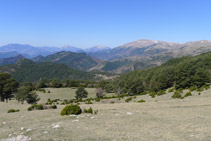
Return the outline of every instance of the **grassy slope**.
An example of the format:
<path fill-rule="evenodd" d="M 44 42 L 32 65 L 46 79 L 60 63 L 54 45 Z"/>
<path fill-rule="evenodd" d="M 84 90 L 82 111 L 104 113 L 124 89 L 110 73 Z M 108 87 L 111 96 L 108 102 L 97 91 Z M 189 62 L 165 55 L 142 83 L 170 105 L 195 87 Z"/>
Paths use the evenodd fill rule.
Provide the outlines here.
<path fill-rule="evenodd" d="M 0 103 L 0 139 L 7 138 L 10 133 L 12 137 L 22 134 L 21 133 L 32 138 L 32 140 L 84 140 L 89 141 L 98 140 L 147 140 L 178 140 L 182 141 L 191 140 L 195 141 L 202 140 L 209 140 L 211 136 L 210 134 L 211 126 L 210 120 L 211 116 L 210 111 L 211 107 L 210 102 L 211 94 L 211 88 L 210 90 L 205 91 L 199 96 L 196 92 L 191 96 L 184 99 L 174 99 L 170 98 L 173 93 L 168 94 L 153 98 L 146 96 L 138 96 L 136 100 L 141 99 L 145 99 L 146 103 L 138 103 L 134 102 L 128 103 L 120 103 L 108 104 L 101 103 L 89 105 L 81 105 L 82 108 L 92 107 L 94 109 L 98 109 L 99 113 L 96 115 L 83 114 L 77 117 L 59 116 L 60 112 L 64 105 L 59 105 L 57 110 L 53 110 L 33 111 L 29 112 L 25 109 L 30 105 L 26 104 L 22 105 L 17 103 L 16 101 L 10 101 L 8 104 L 4 103 Z M 17 108 L 21 110 L 20 112 L 7 114 L 7 110 L 11 108 Z M 52 129 L 52 124 L 57 124 L 61 126 L 57 129 Z M 32 129 L 32 131 L 26 133 L 26 129 Z M 25 128 L 22 132 L 20 127 L 24 127 Z M 79 122 L 73 122 L 78 118 Z M 132 115 L 126 113 L 131 111 Z M 5 125 L 1 124 L 6 121 Z M 154 101 L 158 99 L 158 103 Z M 47 130 L 47 134 L 43 133 Z M 91 116 L 95 117 L 92 120 Z"/>

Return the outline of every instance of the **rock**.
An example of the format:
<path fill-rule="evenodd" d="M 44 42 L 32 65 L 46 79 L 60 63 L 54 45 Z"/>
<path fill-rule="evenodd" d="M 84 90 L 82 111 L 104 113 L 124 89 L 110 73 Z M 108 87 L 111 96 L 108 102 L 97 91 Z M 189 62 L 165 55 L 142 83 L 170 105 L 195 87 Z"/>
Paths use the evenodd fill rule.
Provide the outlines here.
<path fill-rule="evenodd" d="M 127 112 L 127 115 L 132 115 L 132 113 L 131 112 Z"/>
<path fill-rule="evenodd" d="M 47 134 L 48 134 L 48 131 L 45 131 L 42 133 Z"/>
<path fill-rule="evenodd" d="M 24 130 L 24 127 L 21 127 L 21 131 Z"/>
<path fill-rule="evenodd" d="M 29 136 L 20 135 L 19 136 L 6 139 L 1 140 L 4 141 L 31 141 L 31 138 L 27 137 Z"/>
<path fill-rule="evenodd" d="M 94 119 L 96 117 L 91 117 L 91 119 Z"/>
<path fill-rule="evenodd" d="M 2 122 L 3 125 L 7 124 L 5 123 L 7 122 Z"/>
<path fill-rule="evenodd" d="M 60 126 L 58 125 L 53 126 L 54 129 L 60 128 Z"/>
<path fill-rule="evenodd" d="M 26 132 L 28 132 L 32 131 L 32 129 L 27 129 Z"/>
<path fill-rule="evenodd" d="M 77 119 L 75 120 L 71 121 L 73 122 L 78 122 L 80 120 Z"/>

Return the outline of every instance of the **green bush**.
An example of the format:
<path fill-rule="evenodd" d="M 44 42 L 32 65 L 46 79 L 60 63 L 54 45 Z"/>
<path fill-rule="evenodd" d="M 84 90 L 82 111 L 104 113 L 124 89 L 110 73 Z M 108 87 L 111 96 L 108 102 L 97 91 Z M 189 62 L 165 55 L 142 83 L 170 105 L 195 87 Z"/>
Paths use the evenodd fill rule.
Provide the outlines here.
<path fill-rule="evenodd" d="M 169 93 L 174 91 L 174 88 L 172 88 L 168 90 Z"/>
<path fill-rule="evenodd" d="M 171 96 L 173 97 L 171 98 L 182 98 L 181 94 L 177 91 L 173 93 L 175 94 Z"/>
<path fill-rule="evenodd" d="M 19 112 L 21 110 L 17 109 L 18 110 L 13 109 L 9 109 L 8 112 L 8 113 Z"/>
<path fill-rule="evenodd" d="M 96 110 L 95 109 L 94 114 L 98 114 L 98 110 Z"/>
<path fill-rule="evenodd" d="M 164 90 L 162 90 L 158 92 L 157 95 L 158 96 L 162 96 L 160 95 L 166 94 L 166 91 Z"/>
<path fill-rule="evenodd" d="M 93 109 L 91 107 L 88 109 L 84 109 L 83 112 L 85 113 L 89 113 L 93 114 Z"/>
<path fill-rule="evenodd" d="M 56 105 L 52 105 L 51 108 L 53 109 L 57 109 L 57 106 Z"/>
<path fill-rule="evenodd" d="M 82 113 L 82 111 L 80 107 L 81 106 L 71 104 L 70 105 L 66 105 L 63 109 L 62 108 L 61 115 L 72 115 L 73 114 L 78 115 Z"/>
<path fill-rule="evenodd" d="M 46 93 L 46 90 L 42 88 L 40 88 L 36 91 L 39 91 L 45 93 Z"/>
<path fill-rule="evenodd" d="M 89 100 L 84 103 L 86 104 L 94 104 L 90 101 L 92 100 Z"/>
<path fill-rule="evenodd" d="M 44 109 L 42 104 L 36 105 L 38 104 L 35 104 L 33 105 L 29 107 L 28 106 L 28 111 L 37 110 L 43 110 Z"/>
<path fill-rule="evenodd" d="M 155 98 L 156 93 L 154 92 L 150 92 L 150 94 L 149 95 L 153 98 Z"/>
<path fill-rule="evenodd" d="M 125 99 L 125 102 L 129 102 L 132 101 L 132 97 L 128 97 L 130 98 Z"/>
<path fill-rule="evenodd" d="M 191 92 L 196 90 L 196 87 L 194 86 L 192 86 L 189 88 L 190 92 Z"/>
<path fill-rule="evenodd" d="M 146 101 L 142 99 L 137 102 L 142 103 Z"/>
<path fill-rule="evenodd" d="M 190 96 L 192 96 L 191 92 L 187 92 L 183 97 L 184 98 Z"/>

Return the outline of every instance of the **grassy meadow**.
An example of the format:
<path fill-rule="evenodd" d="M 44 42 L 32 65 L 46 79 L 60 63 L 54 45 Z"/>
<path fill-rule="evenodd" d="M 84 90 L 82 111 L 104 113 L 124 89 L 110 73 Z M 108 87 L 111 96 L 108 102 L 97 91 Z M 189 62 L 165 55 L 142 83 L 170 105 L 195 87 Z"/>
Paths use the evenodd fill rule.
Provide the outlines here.
<path fill-rule="evenodd" d="M 76 116 L 61 116 L 60 113 L 62 109 L 65 105 L 58 105 L 57 109 L 27 111 L 27 109 L 30 105 L 25 103 L 23 105 L 14 100 L 9 101 L 9 103 L 4 103 L 0 102 L 0 139 L 5 140 L 22 134 L 23 135 L 31 138 L 32 141 L 41 141 L 39 140 L 48 141 L 115 141 L 129 140 L 136 141 L 147 141 L 151 140 L 162 141 L 185 141 L 189 140 L 194 141 L 206 141 L 211 140 L 211 121 L 210 123 L 211 115 L 211 89 L 201 92 L 201 95 L 198 95 L 198 92 L 193 92 L 192 95 L 183 99 L 174 99 L 170 97 L 174 94 L 170 93 L 152 98 L 148 95 L 132 97 L 132 101 L 126 103 L 125 98 L 120 100 L 118 99 L 113 99 L 114 103 L 111 103 L 111 100 L 103 100 L 100 102 L 95 102 L 92 104 L 79 104 L 82 109 L 91 107 L 95 110 L 98 110 L 98 114 L 83 114 Z M 50 88 L 46 88 L 52 92 L 48 93 L 37 92 L 41 98 L 40 103 L 46 102 L 47 98 L 56 99 L 56 98 L 63 99 L 67 99 L 74 98 L 75 94 L 75 89 L 67 88 L 60 88 L 56 89 Z M 89 97 L 95 97 L 95 89 L 86 89 L 89 93 Z M 7 111 L 12 108 L 21 110 L 20 112 L 12 113 L 7 113 Z M 141 103 L 136 102 L 143 99 L 147 102 Z"/>

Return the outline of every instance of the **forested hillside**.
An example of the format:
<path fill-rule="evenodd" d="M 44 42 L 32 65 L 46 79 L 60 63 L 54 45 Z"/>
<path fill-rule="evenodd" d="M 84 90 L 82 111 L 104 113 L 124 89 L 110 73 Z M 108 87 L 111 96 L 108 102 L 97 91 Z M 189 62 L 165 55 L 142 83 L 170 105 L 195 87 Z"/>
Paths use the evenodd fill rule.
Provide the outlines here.
<path fill-rule="evenodd" d="M 37 81 L 41 79 L 58 79 L 63 80 L 61 79 L 66 79 L 87 80 L 93 79 L 95 78 L 95 74 L 93 73 L 85 72 L 73 69 L 63 64 L 59 64 L 47 62 L 41 63 L 36 63 L 30 60 L 22 58 L 17 64 L 15 64 L 5 65 L 0 67 L 0 72 L 3 72 L 11 74 L 13 78 L 20 82 L 28 81 L 31 82 Z"/>
<path fill-rule="evenodd" d="M 60 64 L 62 63 L 73 68 L 80 70 L 87 70 L 92 67 L 96 66 L 99 62 L 100 61 L 96 59 L 91 57 L 84 53 L 77 53 L 69 52 L 61 51 L 63 52 L 59 52 L 48 56 L 42 59 L 41 62 L 52 62 Z"/>
<path fill-rule="evenodd" d="M 144 91 L 155 91 L 155 92 L 169 88 L 174 86 L 177 89 L 181 88 L 185 88 L 193 86 L 198 88 L 206 84 L 211 82 L 211 52 L 207 53 L 192 57 L 185 57 L 172 59 L 167 62 L 161 66 L 148 69 L 139 71 L 134 71 L 130 73 L 123 75 L 119 78 L 109 83 L 104 83 L 104 89 L 107 89 L 107 91 L 111 90 L 112 91 L 113 90 L 119 93 L 123 93 L 136 94 L 140 93 Z"/>

